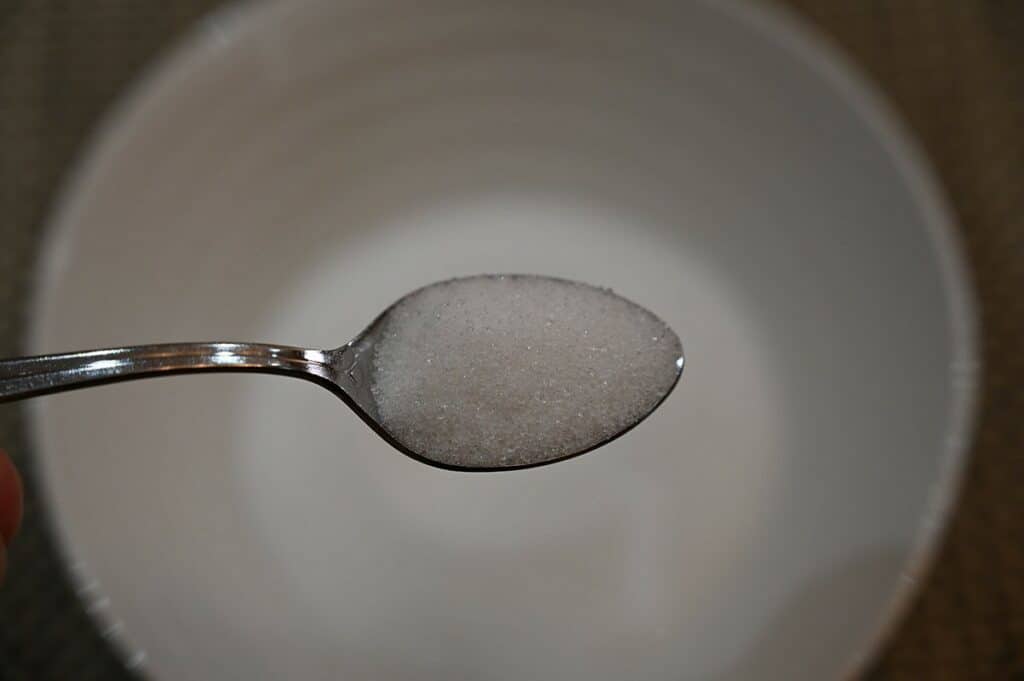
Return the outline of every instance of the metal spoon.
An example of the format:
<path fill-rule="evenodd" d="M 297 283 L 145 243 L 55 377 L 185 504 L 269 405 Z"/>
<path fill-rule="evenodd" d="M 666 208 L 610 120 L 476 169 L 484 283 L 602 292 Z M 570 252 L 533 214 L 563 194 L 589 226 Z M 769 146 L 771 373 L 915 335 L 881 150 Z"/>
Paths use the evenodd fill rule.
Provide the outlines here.
<path fill-rule="evenodd" d="M 300 378 L 324 387 L 339 397 L 378 434 L 401 452 L 428 465 L 455 470 L 504 470 L 526 468 L 566 459 L 592 450 L 618 437 L 635 426 L 660 405 L 675 386 L 683 367 L 683 355 L 677 337 L 665 326 L 679 352 L 668 370 L 674 372 L 663 391 L 646 411 L 632 418 L 614 433 L 572 451 L 556 451 L 510 462 L 501 459 L 469 461 L 454 460 L 436 452 L 419 451 L 383 425 L 377 401 L 372 390 L 375 368 L 375 351 L 394 312 L 403 302 L 415 296 L 458 280 L 449 280 L 416 290 L 391 305 L 352 341 L 336 349 L 323 350 L 255 343 L 213 342 L 158 344 L 85 351 L 0 360 L 0 403 L 121 381 L 167 375 L 207 372 L 257 372 Z M 509 280 L 525 278 L 596 290 L 592 287 L 562 280 L 524 275 L 506 275 Z M 488 280 L 507 279 L 503 276 L 468 278 Z M 628 304 L 650 316 L 636 304 Z M 601 290 L 605 294 L 620 299 L 609 291 Z"/>

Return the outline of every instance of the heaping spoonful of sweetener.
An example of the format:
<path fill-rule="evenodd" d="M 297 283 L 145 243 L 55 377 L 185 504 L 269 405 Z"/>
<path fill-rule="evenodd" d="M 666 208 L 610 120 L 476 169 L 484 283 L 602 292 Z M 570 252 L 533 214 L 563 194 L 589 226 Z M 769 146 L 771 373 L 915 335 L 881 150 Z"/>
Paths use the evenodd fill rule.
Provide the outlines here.
<path fill-rule="evenodd" d="M 683 370 L 683 351 L 677 334 L 651 312 L 605 289 L 561 279 L 528 275 L 482 275 L 439 282 L 414 291 L 390 306 L 350 343 L 331 351 L 248 343 L 199 343 L 151 345 L 0 360 L 0 402 L 135 378 L 213 371 L 251 371 L 293 376 L 317 383 L 339 396 L 382 437 L 405 454 L 437 467 L 464 470 L 503 470 L 529 467 L 569 458 L 605 444 L 638 424 L 668 396 Z"/>

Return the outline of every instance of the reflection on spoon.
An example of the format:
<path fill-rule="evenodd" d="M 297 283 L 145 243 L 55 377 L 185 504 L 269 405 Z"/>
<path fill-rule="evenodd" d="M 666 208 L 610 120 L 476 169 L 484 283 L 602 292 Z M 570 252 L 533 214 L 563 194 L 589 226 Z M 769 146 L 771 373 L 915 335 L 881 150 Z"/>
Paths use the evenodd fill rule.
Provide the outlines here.
<path fill-rule="evenodd" d="M 614 439 L 640 422 L 668 396 L 683 371 L 683 351 L 678 337 L 657 316 L 607 290 L 561 279 L 527 275 L 482 275 L 436 283 L 414 291 L 393 304 L 351 342 L 332 351 L 246 343 L 200 343 L 152 345 L 0 360 L 0 402 L 123 380 L 161 375 L 213 371 L 251 371 L 293 376 L 317 383 L 339 396 L 382 437 L 405 454 L 437 467 L 462 470 L 507 470 L 549 463 L 587 452 Z"/>

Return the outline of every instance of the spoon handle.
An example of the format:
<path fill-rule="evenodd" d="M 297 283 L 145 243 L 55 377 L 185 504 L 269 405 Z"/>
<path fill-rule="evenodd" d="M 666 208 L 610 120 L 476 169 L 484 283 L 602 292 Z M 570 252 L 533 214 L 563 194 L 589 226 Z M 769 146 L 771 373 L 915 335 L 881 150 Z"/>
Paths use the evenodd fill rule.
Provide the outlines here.
<path fill-rule="evenodd" d="M 160 344 L 86 351 L 0 360 L 0 402 L 7 402 L 35 396 L 93 386 L 118 381 L 181 373 L 247 371 L 288 375 L 316 381 L 330 380 L 333 375 L 327 352 L 295 347 L 248 343 L 208 342 L 204 343 Z"/>

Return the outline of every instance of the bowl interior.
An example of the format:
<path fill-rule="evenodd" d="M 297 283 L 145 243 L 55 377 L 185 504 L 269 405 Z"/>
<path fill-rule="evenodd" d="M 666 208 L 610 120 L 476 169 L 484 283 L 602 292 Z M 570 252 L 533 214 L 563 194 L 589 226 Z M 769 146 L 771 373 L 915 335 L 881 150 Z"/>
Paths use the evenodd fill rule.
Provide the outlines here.
<path fill-rule="evenodd" d="M 95 606 L 154 679 L 614 679 L 817 680 L 839 676 L 876 635 L 920 552 L 937 501 L 947 495 L 965 421 L 965 386 L 956 379 L 970 355 L 962 294 L 941 211 L 919 169 L 858 87 L 777 18 L 709 3 L 415 2 L 274 4 L 208 23 L 124 105 L 80 170 L 55 221 L 37 303 L 34 352 L 176 340 L 251 340 L 323 347 L 340 346 L 399 295 L 434 280 L 484 272 L 542 273 L 609 286 L 664 318 L 683 338 L 688 366 L 676 392 L 641 427 L 600 451 L 548 468 L 487 476 L 431 470 L 389 449 L 329 392 L 274 377 L 194 376 L 118 385 L 38 400 L 34 416 L 48 490 L 68 549 L 106 598 Z"/>

